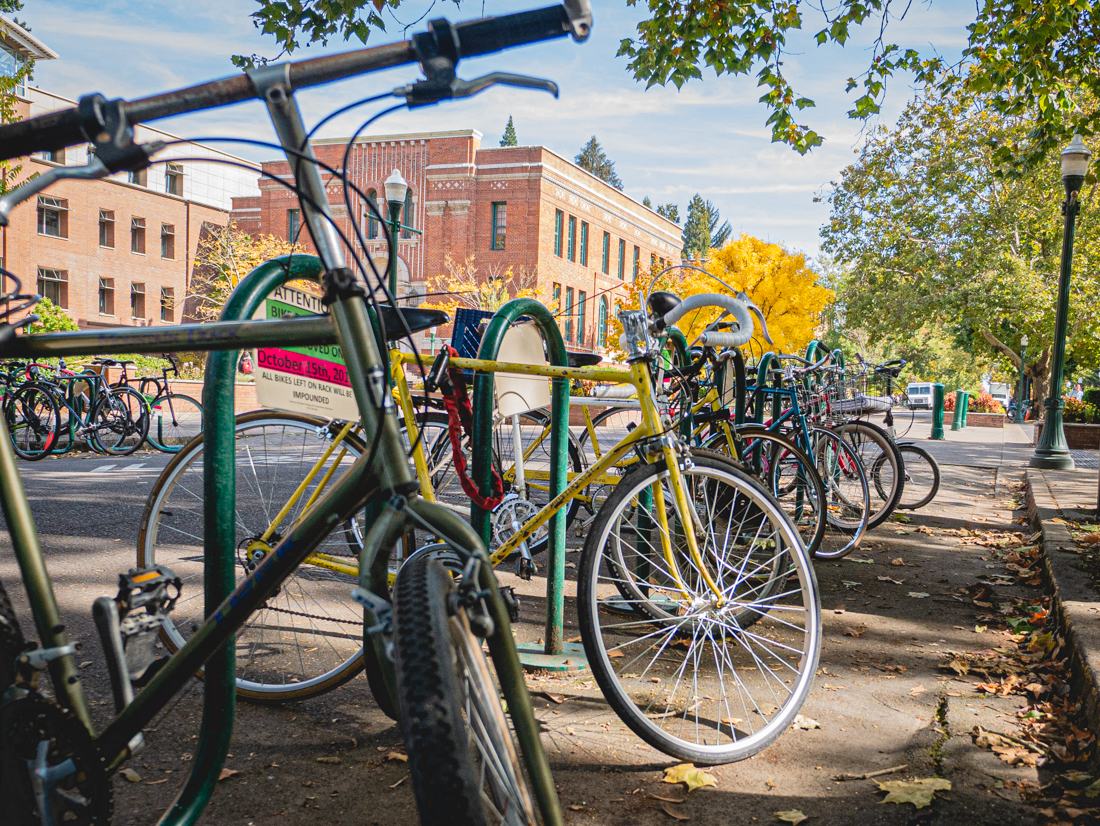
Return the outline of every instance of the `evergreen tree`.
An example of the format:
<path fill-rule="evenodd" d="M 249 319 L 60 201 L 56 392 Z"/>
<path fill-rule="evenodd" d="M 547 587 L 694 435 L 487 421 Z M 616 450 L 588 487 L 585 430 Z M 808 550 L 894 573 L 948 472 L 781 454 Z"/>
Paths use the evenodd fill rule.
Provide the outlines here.
<path fill-rule="evenodd" d="M 614 162 L 610 161 L 605 154 L 594 134 L 575 159 L 576 164 L 617 189 L 623 190 L 623 183 L 616 173 Z"/>
<path fill-rule="evenodd" d="M 679 217 L 678 204 L 669 203 L 667 204 L 659 205 L 656 209 L 657 213 L 675 223 L 679 223 L 680 219 Z"/>
<path fill-rule="evenodd" d="M 642 201 L 642 205 L 648 208 L 652 209 L 652 203 L 649 197 L 645 196 Z"/>
<path fill-rule="evenodd" d="M 500 147 L 516 146 L 519 144 L 513 122 L 512 116 L 510 116 L 500 143 Z"/>
<path fill-rule="evenodd" d="M 710 202 L 705 200 L 697 192 L 688 203 L 687 216 L 682 234 L 685 258 L 694 259 L 706 258 L 711 249 L 721 248 L 728 240 L 733 231 L 728 221 L 719 225 L 720 217 L 719 210 Z"/>

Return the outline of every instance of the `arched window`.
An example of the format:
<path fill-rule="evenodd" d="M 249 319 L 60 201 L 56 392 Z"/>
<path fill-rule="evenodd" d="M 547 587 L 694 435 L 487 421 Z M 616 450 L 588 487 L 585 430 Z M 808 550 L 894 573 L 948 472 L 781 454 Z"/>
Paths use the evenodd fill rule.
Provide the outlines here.
<path fill-rule="evenodd" d="M 368 206 L 366 207 L 367 215 L 367 235 L 368 239 L 376 239 L 379 234 L 379 223 L 372 209 Z M 377 207 L 379 205 L 376 190 L 372 189 L 367 192 L 367 200 L 373 205 Z"/>
<path fill-rule="evenodd" d="M 413 197 L 411 187 L 406 192 L 405 202 L 402 215 L 402 224 L 408 227 L 415 228 L 415 216 L 413 210 Z M 402 230 L 402 237 L 407 239 L 413 236 L 408 230 Z"/>
<path fill-rule="evenodd" d="M 606 339 L 608 315 L 608 301 L 606 297 L 601 297 L 600 302 L 598 316 L 597 341 L 597 347 L 601 348 L 606 346 Z"/>

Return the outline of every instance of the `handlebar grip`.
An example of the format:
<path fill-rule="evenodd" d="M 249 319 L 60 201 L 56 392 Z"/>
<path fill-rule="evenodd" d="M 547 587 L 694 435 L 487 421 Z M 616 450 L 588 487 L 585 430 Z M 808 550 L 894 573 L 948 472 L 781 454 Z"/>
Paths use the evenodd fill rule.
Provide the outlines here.
<path fill-rule="evenodd" d="M 701 333 L 698 339 L 700 343 L 710 347 L 739 347 L 751 340 L 753 333 L 751 326 L 747 329 L 737 333 L 716 332 L 710 331 Z"/>
<path fill-rule="evenodd" d="M 740 346 L 750 341 L 754 333 L 754 324 L 748 309 L 741 300 L 724 294 L 709 294 L 703 293 L 687 298 L 667 313 L 662 320 L 665 326 L 670 326 L 689 312 L 709 306 L 716 306 L 732 314 L 738 325 L 738 333 L 706 333 L 700 340 L 709 346 Z"/>
<path fill-rule="evenodd" d="M 497 52 L 513 47 L 561 37 L 569 33 L 571 29 L 569 17 L 563 4 L 551 7 L 462 23 L 455 26 L 458 37 L 460 57 L 469 57 Z"/>
<path fill-rule="evenodd" d="M 0 160 L 7 160 L 29 155 L 35 152 L 52 149 L 59 149 L 87 142 L 91 140 L 84 134 L 81 124 L 81 119 L 77 108 L 70 108 L 47 113 L 30 119 L 8 124 L 0 125 Z"/>

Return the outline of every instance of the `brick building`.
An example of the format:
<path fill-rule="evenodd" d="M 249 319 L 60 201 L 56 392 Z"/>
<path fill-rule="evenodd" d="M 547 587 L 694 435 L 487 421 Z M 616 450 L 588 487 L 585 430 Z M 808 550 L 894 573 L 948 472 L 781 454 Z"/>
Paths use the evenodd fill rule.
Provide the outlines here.
<path fill-rule="evenodd" d="M 423 234 L 404 233 L 399 240 L 399 297 L 413 301 L 427 292 L 426 282 L 445 273 L 447 256 L 459 263 L 472 256 L 481 274 L 501 272 L 509 266 L 535 272 L 541 299 L 562 312 L 562 329 L 569 346 L 600 350 L 605 336 L 606 322 L 637 272 L 648 272 L 651 263 L 680 260 L 681 228 L 543 146 L 481 148 L 481 133 L 473 130 L 360 138 L 350 153 L 347 166 L 351 181 L 387 215 L 383 182 L 397 168 L 410 185 L 402 221 Z M 293 193 L 276 181 L 261 179 L 259 197 L 234 199 L 232 218 L 245 231 L 289 237 L 300 228 L 300 208 Z M 367 241 L 366 253 L 385 271 L 386 229 L 369 218 L 365 204 L 353 199 L 350 213 L 345 204 L 341 182 L 330 176 L 327 189 L 335 218 L 347 236 L 353 237 L 352 220 L 358 222 Z M 346 139 L 318 140 L 314 145 L 318 159 L 335 169 L 343 169 Z M 283 160 L 263 163 L 264 173 L 290 181 L 290 166 Z"/>
<path fill-rule="evenodd" d="M 4 266 L 20 278 L 26 290 L 34 289 L 60 306 L 83 327 L 180 323 L 183 303 L 190 287 L 194 260 L 203 226 L 226 226 L 233 198 L 257 193 L 258 166 L 211 147 L 188 142 L 170 146 L 157 156 L 157 164 L 140 173 L 124 173 L 99 181 L 63 181 L 50 187 L 33 202 L 23 203 L 12 212 L 9 226 L 0 231 L 0 253 Z M 28 60 L 54 59 L 58 56 L 15 24 L 5 20 L 0 35 L 0 72 L 11 75 Z M 76 105 L 73 101 L 24 84 L 17 88 L 17 116 L 22 118 Z M 17 180 L 62 165 L 81 165 L 88 162 L 87 145 L 22 159 Z M 178 141 L 177 136 L 140 124 L 136 129 L 137 141 Z"/>

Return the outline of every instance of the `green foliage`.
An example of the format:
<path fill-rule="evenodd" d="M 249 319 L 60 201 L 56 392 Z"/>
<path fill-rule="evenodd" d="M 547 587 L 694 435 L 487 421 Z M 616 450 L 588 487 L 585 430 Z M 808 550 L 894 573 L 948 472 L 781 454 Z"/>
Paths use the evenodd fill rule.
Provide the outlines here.
<path fill-rule="evenodd" d="M 679 215 L 678 204 L 668 203 L 662 205 L 658 205 L 656 209 L 658 214 L 675 223 L 679 223 L 680 219 Z"/>
<path fill-rule="evenodd" d="M 989 393 L 980 393 L 976 395 L 971 395 L 968 405 L 968 412 L 993 413 L 1004 413 L 1006 408 Z"/>
<path fill-rule="evenodd" d="M 1088 403 L 1100 408 L 1100 388 L 1091 388 L 1084 391 L 1083 400 Z"/>
<path fill-rule="evenodd" d="M 621 190 L 623 189 L 623 183 L 615 171 L 615 165 L 605 154 L 594 134 L 589 141 L 575 158 L 575 163 L 615 188 Z"/>
<path fill-rule="evenodd" d="M 651 200 L 648 196 L 644 196 L 642 201 L 642 205 L 646 207 L 651 209 L 653 208 Z"/>
<path fill-rule="evenodd" d="M 1064 398 L 1065 406 L 1063 412 L 1063 421 L 1067 423 L 1080 423 L 1091 424 L 1100 423 L 1100 407 L 1087 401 L 1070 398 Z"/>
<path fill-rule="evenodd" d="M 61 308 L 56 305 L 48 298 L 42 298 L 34 308 L 33 313 L 39 316 L 39 321 L 30 325 L 26 330 L 31 334 L 69 331 L 78 330 L 79 328 L 75 321 Z"/>
<path fill-rule="evenodd" d="M 500 147 L 510 147 L 519 145 L 512 117 L 510 115 L 504 132 L 500 142 Z"/>
<path fill-rule="evenodd" d="M 19 83 L 29 77 L 31 68 L 28 64 L 18 70 L 14 76 L 0 75 L 0 123 L 9 123 L 17 120 L 16 106 L 17 102 L 16 89 Z M 20 176 L 24 167 L 22 163 L 17 163 L 10 160 L 0 161 L 0 194 L 6 193 L 17 185 L 25 182 Z M 25 180 L 37 177 L 36 173 Z"/>
<path fill-rule="evenodd" d="M 720 216 L 719 210 L 711 202 L 705 201 L 697 192 L 688 203 L 687 214 L 682 233 L 685 259 L 705 259 L 711 250 L 724 246 L 729 239 L 732 231 L 728 220 L 719 226 Z"/>

